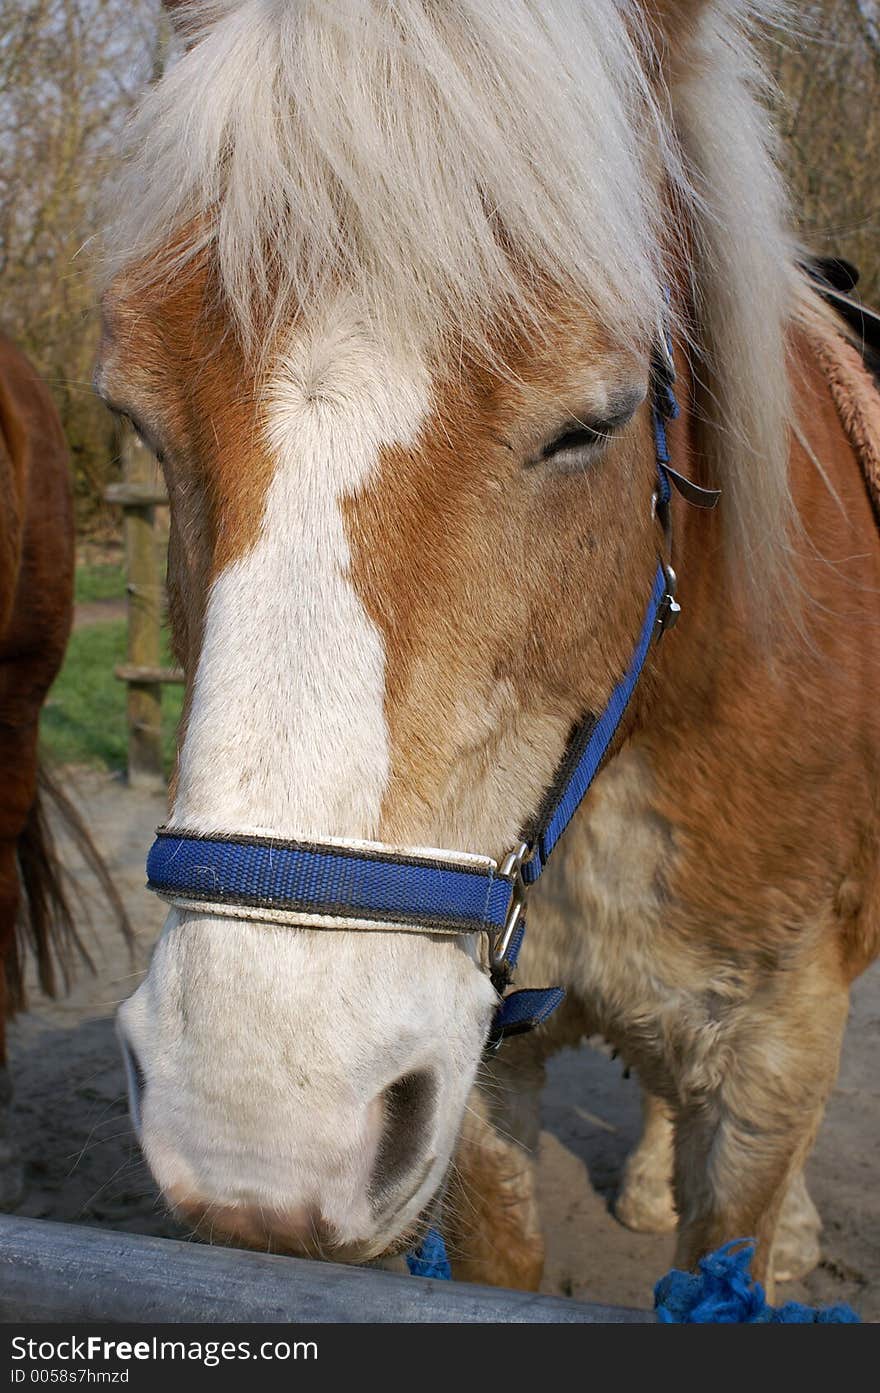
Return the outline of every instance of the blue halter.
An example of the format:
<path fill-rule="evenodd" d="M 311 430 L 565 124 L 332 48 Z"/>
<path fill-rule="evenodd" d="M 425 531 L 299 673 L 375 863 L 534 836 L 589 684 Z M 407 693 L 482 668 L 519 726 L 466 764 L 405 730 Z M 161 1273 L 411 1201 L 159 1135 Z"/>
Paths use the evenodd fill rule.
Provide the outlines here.
<path fill-rule="evenodd" d="M 382 844 L 338 840 L 290 841 L 248 836 L 207 836 L 161 827 L 147 860 L 148 888 L 180 907 L 247 919 L 317 928 L 488 936 L 488 972 L 501 998 L 487 1044 L 496 1049 L 502 1040 L 540 1025 L 563 1000 L 560 988 L 523 989 L 506 995 L 524 939 L 527 891 L 539 877 L 591 785 L 621 723 L 652 644 L 677 618 L 674 571 L 662 559 L 655 572 L 641 630 L 626 670 L 599 717 L 587 716 L 575 731 L 526 840 L 498 864 L 492 858 L 454 852 L 390 847 Z M 652 410 L 658 482 L 653 502 L 669 549 L 671 484 L 696 506 L 714 507 L 719 495 L 691 484 L 671 469 L 665 423 L 677 415 L 671 344 L 665 335 L 652 374 Z"/>

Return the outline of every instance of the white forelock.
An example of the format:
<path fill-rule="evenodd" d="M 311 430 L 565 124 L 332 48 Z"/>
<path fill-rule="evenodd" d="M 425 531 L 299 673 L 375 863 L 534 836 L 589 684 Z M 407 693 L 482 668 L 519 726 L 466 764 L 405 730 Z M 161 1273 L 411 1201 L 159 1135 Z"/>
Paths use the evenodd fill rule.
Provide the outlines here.
<path fill-rule="evenodd" d="M 657 254 L 658 202 L 650 171 L 665 133 L 651 94 L 630 5 L 623 0 L 461 0 L 445 4 L 403 0 L 210 0 L 193 9 L 201 38 L 145 99 L 128 138 L 131 157 L 113 241 L 114 261 L 129 261 L 154 251 L 179 224 L 204 215 L 203 235 L 218 245 L 223 286 L 240 324 L 250 331 L 254 306 L 270 299 L 279 320 L 344 283 L 398 336 L 423 338 L 444 331 L 478 340 L 500 305 L 523 306 L 523 284 L 511 260 L 557 278 L 624 328 L 652 327 L 661 272 Z"/>
<path fill-rule="evenodd" d="M 382 340 L 434 351 L 438 343 L 486 345 L 492 321 L 533 320 L 542 276 L 566 286 L 613 331 L 641 343 L 655 329 L 663 282 L 690 274 L 699 304 L 693 335 L 697 372 L 707 382 L 708 451 L 715 456 L 733 562 L 765 594 L 783 558 L 790 520 L 787 468 L 789 408 L 784 339 L 791 305 L 792 251 L 751 39 L 755 17 L 776 8 L 773 0 L 705 0 L 685 52 L 658 57 L 642 6 L 634 0 L 202 0 L 189 11 L 197 37 L 187 53 L 147 95 L 130 128 L 123 185 L 113 190 L 119 216 L 108 237 L 108 271 L 134 265 L 172 246 L 150 269 L 165 275 L 201 247 L 213 248 L 224 295 L 246 342 L 271 345 L 273 331 L 350 290 Z"/>

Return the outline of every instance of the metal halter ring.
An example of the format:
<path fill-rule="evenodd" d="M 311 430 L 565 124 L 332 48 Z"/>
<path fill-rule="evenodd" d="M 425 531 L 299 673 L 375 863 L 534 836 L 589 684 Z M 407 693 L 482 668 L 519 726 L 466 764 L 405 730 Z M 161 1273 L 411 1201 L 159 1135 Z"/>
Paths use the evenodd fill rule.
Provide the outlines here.
<path fill-rule="evenodd" d="M 661 608 L 658 612 L 656 622 L 659 635 L 674 627 L 681 611 L 681 607 L 675 598 L 677 579 L 674 569 L 667 563 L 661 562 L 666 584 L 666 591 Z"/>
<path fill-rule="evenodd" d="M 489 954 L 490 966 L 493 976 L 510 974 L 511 965 L 506 958 L 517 930 L 524 917 L 527 900 L 527 887 L 523 878 L 523 868 L 533 851 L 528 843 L 523 842 L 514 850 L 508 853 L 499 868 L 498 877 L 512 879 L 513 885 L 511 901 L 504 924 L 492 942 Z"/>

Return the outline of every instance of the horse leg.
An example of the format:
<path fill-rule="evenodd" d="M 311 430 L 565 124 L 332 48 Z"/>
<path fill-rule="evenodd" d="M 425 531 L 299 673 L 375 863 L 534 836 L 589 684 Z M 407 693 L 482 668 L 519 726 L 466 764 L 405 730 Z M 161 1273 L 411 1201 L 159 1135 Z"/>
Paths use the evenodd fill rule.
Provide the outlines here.
<path fill-rule="evenodd" d="M 821 1256 L 819 1240 L 822 1226 L 819 1214 L 808 1192 L 803 1170 L 799 1169 L 791 1178 L 780 1212 L 772 1252 L 772 1269 L 776 1282 L 796 1280 L 806 1275 L 816 1267 Z"/>
<path fill-rule="evenodd" d="M 615 1204 L 615 1213 L 620 1222 L 634 1231 L 660 1233 L 675 1229 L 677 1222 L 672 1185 L 674 1129 L 669 1106 L 660 1098 L 642 1088 L 643 1131 L 640 1141 L 627 1160 L 620 1191 Z"/>
<path fill-rule="evenodd" d="M 24 1193 L 23 1169 L 19 1152 L 14 1140 L 12 1117 L 12 1087 L 8 1069 L 5 1064 L 0 1067 L 0 1211 L 10 1210 L 16 1207 Z"/>
<path fill-rule="evenodd" d="M 13 1208 L 23 1196 L 23 1174 L 20 1159 L 11 1134 L 11 1112 L 12 1086 L 6 1062 L 6 1021 L 17 1004 L 14 991 L 11 1000 L 6 968 L 17 962 L 15 945 L 16 923 L 21 893 L 17 854 L 19 838 L 27 822 L 36 793 L 37 725 L 19 727 L 0 724 L 0 776 L 4 794 L 0 802 L 0 1210 Z"/>
<path fill-rule="evenodd" d="M 642 1096 L 644 1127 L 642 1139 L 627 1161 L 620 1193 L 615 1206 L 616 1217 L 627 1227 L 638 1232 L 665 1232 L 674 1229 L 677 1223 L 672 1181 L 674 1145 L 674 1127 L 670 1110 L 663 1100 L 643 1089 Z M 775 1281 L 797 1280 L 814 1269 L 820 1258 L 821 1219 L 808 1192 L 803 1171 L 799 1170 L 791 1177 L 780 1211 L 772 1253 L 772 1268 Z"/>
<path fill-rule="evenodd" d="M 799 1197 L 798 1179 L 817 1132 L 837 1070 L 848 1005 L 847 992 L 831 990 L 828 976 L 798 993 L 796 982 L 787 984 L 796 1006 L 786 1021 L 778 999 L 758 1020 L 753 1018 L 712 1067 L 714 1088 L 691 1092 L 677 1111 L 675 1134 L 675 1198 L 680 1217 L 676 1265 L 693 1270 L 703 1255 L 735 1237 L 757 1239 L 752 1275 L 764 1282 L 772 1300 L 774 1243 L 789 1186 L 795 1208 Z"/>
<path fill-rule="evenodd" d="M 4 957 L 9 953 L 14 935 L 19 895 L 16 844 L 7 837 L 0 836 L 0 1050 L 0 1210 L 12 1209 L 21 1199 L 23 1192 L 23 1171 L 19 1155 L 13 1139 L 11 1115 L 12 1087 L 6 1060 L 7 990 Z M 5 820 L 6 808 L 0 814 L 0 828 Z"/>
<path fill-rule="evenodd" d="M 0 1209 L 15 1208 L 24 1191 L 21 1161 L 11 1133 L 11 1104 L 13 1089 L 7 1067 L 6 1038 L 7 1020 L 21 1004 L 20 964 L 15 941 L 15 922 L 21 897 L 21 881 L 18 870 L 18 846 L 36 797 L 36 763 L 38 759 L 38 726 L 37 722 L 7 723 L 0 719 L 0 782 L 4 792 L 0 802 Z"/>
<path fill-rule="evenodd" d="M 472 1091 L 444 1200 L 443 1227 L 455 1279 L 526 1290 L 538 1290 L 543 1271 L 544 1249 L 536 1197 L 535 1153 L 540 1129 L 540 1094 L 543 1081 L 543 1062 L 529 1050 L 529 1041 L 515 1040 L 505 1045 L 506 1061 L 501 1057 L 486 1066 L 487 1080 Z"/>
<path fill-rule="evenodd" d="M 6 1059 L 6 985 L 3 961 L 0 956 L 0 1211 L 13 1209 L 22 1198 L 24 1188 L 22 1163 L 13 1138 L 12 1111 L 12 1086 Z M 18 880 L 15 847 L 3 841 L 0 845 L 0 941 L 4 946 L 14 930 L 18 893 Z"/>

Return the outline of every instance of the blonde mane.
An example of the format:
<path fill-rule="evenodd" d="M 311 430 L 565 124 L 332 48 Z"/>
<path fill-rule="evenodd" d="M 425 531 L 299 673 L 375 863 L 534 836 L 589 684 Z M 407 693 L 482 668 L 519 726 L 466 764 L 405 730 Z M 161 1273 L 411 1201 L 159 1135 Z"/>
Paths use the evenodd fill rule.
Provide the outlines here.
<path fill-rule="evenodd" d="M 724 500 L 730 560 L 765 595 L 783 575 L 791 517 L 787 477 L 789 410 L 785 341 L 793 299 L 794 263 L 749 33 L 757 6 L 747 0 L 705 0 L 681 51 L 665 46 L 635 0 L 205 0 L 183 11 L 195 42 L 146 96 L 130 126 L 122 185 L 112 192 L 120 213 L 108 235 L 107 274 L 139 264 L 165 276 L 205 249 L 215 260 L 219 286 L 244 342 L 253 346 L 342 284 L 352 290 L 379 331 L 411 345 L 466 344 L 485 349 L 498 316 L 540 325 L 540 286 L 545 277 L 567 289 L 617 334 L 643 346 L 655 332 L 665 284 L 688 282 L 697 308 L 690 334 L 711 427 L 705 433 Z"/>

